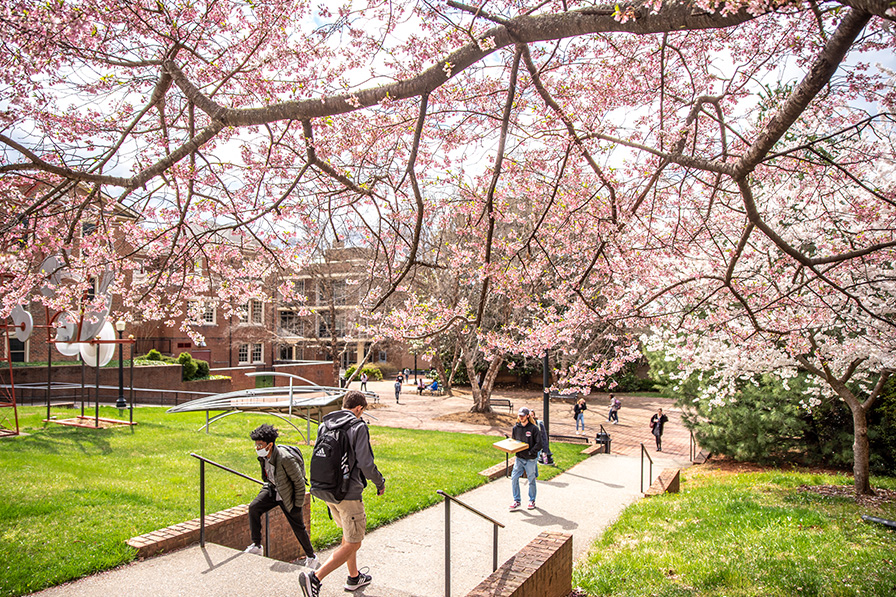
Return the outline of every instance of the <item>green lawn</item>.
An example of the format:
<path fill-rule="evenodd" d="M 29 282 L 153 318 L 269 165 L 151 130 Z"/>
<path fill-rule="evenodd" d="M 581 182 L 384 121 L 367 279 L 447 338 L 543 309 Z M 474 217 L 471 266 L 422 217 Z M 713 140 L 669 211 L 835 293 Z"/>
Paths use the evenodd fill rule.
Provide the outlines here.
<path fill-rule="evenodd" d="M 862 513 L 896 520 L 896 504 L 890 503 L 879 508 L 858 506 L 851 498 L 830 497 L 798 490 L 799 485 L 851 484 L 851 477 L 776 471 L 757 473 L 699 473 L 697 469 L 683 480 L 681 492 L 643 500 L 629 507 L 595 544 L 588 559 L 575 568 L 573 583 L 588 595 L 639 596 L 810 596 L 896 595 L 896 531 L 860 520 Z M 875 485 L 894 489 L 896 479 L 874 479 Z"/>
<path fill-rule="evenodd" d="M 94 430 L 43 424 L 43 407 L 19 407 L 20 426 L 27 437 L 0 439 L 0 595 L 22 595 L 130 561 L 135 552 L 125 544 L 126 539 L 198 516 L 199 461 L 189 456 L 193 452 L 259 479 L 260 473 L 249 432 L 262 422 L 272 422 L 282 431 L 280 442 L 302 446 L 307 464 L 311 452 L 291 427 L 270 417 L 244 414 L 230 416 L 214 424 L 209 434 L 195 431 L 206 421 L 203 413 L 167 415 L 162 408 L 139 408 L 135 412 L 136 427 Z M 456 495 L 486 482 L 477 472 L 502 460 L 502 455 L 492 448 L 493 437 L 452 433 L 372 427 L 371 435 L 378 466 L 387 479 L 387 494 L 376 498 L 371 485 L 366 501 L 370 529 L 441 501 L 437 488 Z M 212 512 L 252 501 L 260 486 L 212 467 L 207 467 L 207 512 Z M 315 500 L 312 508 L 311 539 L 317 548 L 339 541 L 340 532 L 330 520 L 322 503 Z M 580 445 L 554 444 L 553 448 L 558 468 L 542 467 L 541 478 L 548 479 L 583 459 Z M 100 417 L 118 418 L 116 409 L 100 408 Z M 60 419 L 77 414 L 74 410 L 55 409 Z"/>

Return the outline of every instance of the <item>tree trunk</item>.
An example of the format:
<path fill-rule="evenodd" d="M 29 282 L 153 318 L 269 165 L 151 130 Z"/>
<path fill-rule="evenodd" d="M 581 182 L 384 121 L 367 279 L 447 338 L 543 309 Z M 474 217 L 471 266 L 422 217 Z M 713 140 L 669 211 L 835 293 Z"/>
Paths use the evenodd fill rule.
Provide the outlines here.
<path fill-rule="evenodd" d="M 854 408 L 850 405 L 853 417 L 854 433 L 854 463 L 853 467 L 854 475 L 855 491 L 857 495 L 875 495 L 870 484 L 870 446 L 868 438 L 867 413 L 863 405 L 859 404 Z"/>
<path fill-rule="evenodd" d="M 481 390 L 485 397 L 484 399 L 490 403 L 490 398 L 493 391 L 494 385 L 496 378 L 504 359 L 501 357 L 495 357 L 492 361 L 484 377 Z"/>
<path fill-rule="evenodd" d="M 462 349 L 463 356 L 471 386 L 473 402 L 470 412 L 479 413 L 487 413 L 492 412 L 489 399 L 489 395 L 482 392 L 475 371 L 475 349 L 470 349 L 464 346 Z"/>
<path fill-rule="evenodd" d="M 443 362 L 439 353 L 436 351 L 431 360 L 431 362 L 436 371 L 440 381 L 445 391 L 447 396 L 453 396 L 451 389 L 451 385 Z"/>

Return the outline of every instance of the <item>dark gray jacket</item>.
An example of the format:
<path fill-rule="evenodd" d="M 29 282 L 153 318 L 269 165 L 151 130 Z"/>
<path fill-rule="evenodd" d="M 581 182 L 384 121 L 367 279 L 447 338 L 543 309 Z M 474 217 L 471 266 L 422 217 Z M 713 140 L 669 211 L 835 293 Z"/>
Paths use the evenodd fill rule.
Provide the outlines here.
<path fill-rule="evenodd" d="M 274 479 L 268 479 L 265 464 L 265 458 L 258 457 L 262 472 L 262 480 L 267 483 L 271 483 L 276 487 L 284 506 L 291 512 L 297 503 L 300 507 L 304 503 L 305 483 L 305 474 L 304 467 L 287 450 L 275 445 L 270 456 L 270 461 L 274 469 Z"/>
<path fill-rule="evenodd" d="M 358 419 L 350 410 L 339 410 L 326 415 L 322 421 L 330 428 L 346 426 L 350 449 L 349 460 L 350 473 L 348 489 L 344 500 L 361 500 L 363 491 L 369 479 L 381 491 L 385 486 L 385 479 L 376 466 L 369 438 L 369 431 L 366 423 Z"/>

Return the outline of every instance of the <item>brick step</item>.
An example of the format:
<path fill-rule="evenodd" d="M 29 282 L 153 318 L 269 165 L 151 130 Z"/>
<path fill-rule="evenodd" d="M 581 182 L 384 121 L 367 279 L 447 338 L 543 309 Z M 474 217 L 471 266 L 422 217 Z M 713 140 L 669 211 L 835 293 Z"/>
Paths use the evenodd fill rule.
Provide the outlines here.
<path fill-rule="evenodd" d="M 669 468 L 663 470 L 657 478 L 651 485 L 645 493 L 645 496 L 649 496 L 660 495 L 664 493 L 678 493 L 680 490 L 680 469 L 674 468 Z"/>

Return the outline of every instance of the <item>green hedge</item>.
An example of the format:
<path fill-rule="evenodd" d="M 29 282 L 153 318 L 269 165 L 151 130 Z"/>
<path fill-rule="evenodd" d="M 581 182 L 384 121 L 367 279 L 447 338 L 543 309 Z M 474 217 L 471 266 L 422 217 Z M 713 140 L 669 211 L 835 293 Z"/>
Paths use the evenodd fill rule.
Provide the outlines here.
<path fill-rule="evenodd" d="M 366 373 L 370 381 L 381 381 L 383 378 L 383 374 L 381 370 L 377 365 L 365 364 L 360 373 Z M 346 370 L 346 379 L 349 379 L 354 373 L 356 369 L 356 365 L 353 365 Z M 360 375 L 354 381 L 359 381 Z"/>

